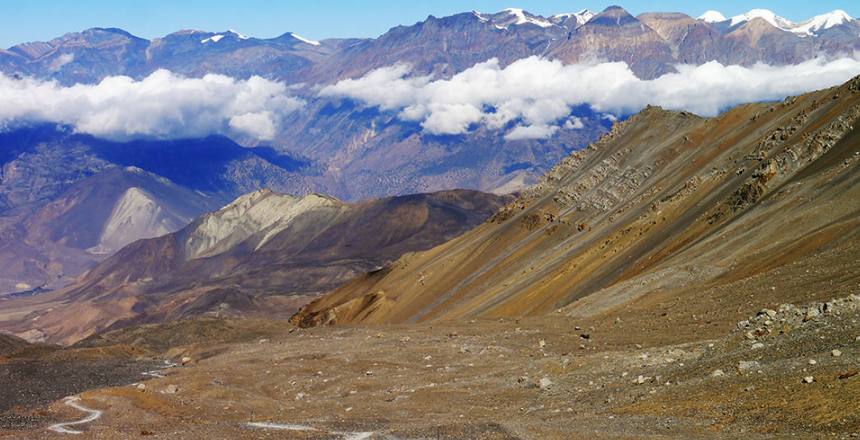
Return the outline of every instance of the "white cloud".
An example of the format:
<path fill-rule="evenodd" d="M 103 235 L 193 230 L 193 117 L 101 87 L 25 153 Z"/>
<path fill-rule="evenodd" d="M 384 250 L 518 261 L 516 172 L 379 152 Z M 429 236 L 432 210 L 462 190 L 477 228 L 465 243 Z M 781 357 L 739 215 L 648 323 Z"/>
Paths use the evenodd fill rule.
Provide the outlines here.
<path fill-rule="evenodd" d="M 530 139 L 545 139 L 550 137 L 560 128 L 556 126 L 540 125 L 532 125 L 528 126 L 518 126 L 513 129 L 504 136 L 504 139 L 508 141 Z"/>
<path fill-rule="evenodd" d="M 563 128 L 570 130 L 575 130 L 584 128 L 584 122 L 579 118 L 575 116 L 571 116 L 564 124 Z"/>
<path fill-rule="evenodd" d="M 175 139 L 201 137 L 212 134 L 240 134 L 267 141 L 275 135 L 278 122 L 284 115 L 301 107 L 305 102 L 288 95 L 285 84 L 255 77 L 243 81 L 220 75 L 207 75 L 202 78 L 186 78 L 161 69 L 140 81 L 125 76 L 109 77 L 97 84 L 64 87 L 55 82 L 32 79 L 12 79 L 0 73 L 0 128 L 22 121 L 59 123 L 72 126 L 76 131 L 114 140 L 137 138 Z"/>
<path fill-rule="evenodd" d="M 51 62 L 49 66 L 49 70 L 53 72 L 60 70 L 64 66 L 74 61 L 75 56 L 74 53 L 66 53 L 60 55 Z"/>
<path fill-rule="evenodd" d="M 361 78 L 341 81 L 320 90 L 320 96 L 351 98 L 385 110 L 399 110 L 399 118 L 420 122 L 425 131 L 434 134 L 462 134 L 475 124 L 482 124 L 491 129 L 501 129 L 513 121 L 519 124 L 505 135 L 510 140 L 552 136 L 561 126 L 567 129 L 581 128 L 582 121 L 568 118 L 573 106 L 587 104 L 599 112 L 619 114 L 633 113 L 650 104 L 674 110 L 686 110 L 709 117 L 738 103 L 781 99 L 787 96 L 837 85 L 860 73 L 860 58 L 846 58 L 834 60 L 816 59 L 795 65 L 771 66 L 760 64 L 748 67 L 721 64 L 712 62 L 697 66 L 677 65 L 677 71 L 652 80 L 639 80 L 624 62 L 596 62 L 565 65 L 558 61 L 529 56 L 502 69 L 495 58 L 478 64 L 448 79 L 433 80 L 428 77 L 409 77 L 410 68 L 403 64 L 377 69 Z"/>

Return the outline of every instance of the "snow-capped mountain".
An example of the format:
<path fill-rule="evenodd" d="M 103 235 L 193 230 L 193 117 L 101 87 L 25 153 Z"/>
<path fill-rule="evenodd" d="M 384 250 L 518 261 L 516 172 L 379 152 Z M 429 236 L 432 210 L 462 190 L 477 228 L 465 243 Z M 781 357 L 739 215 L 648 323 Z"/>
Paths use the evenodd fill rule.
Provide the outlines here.
<path fill-rule="evenodd" d="M 589 21 L 590 19 L 594 17 L 595 13 L 587 9 L 583 9 L 577 12 L 556 14 L 550 17 L 551 21 L 558 24 L 565 24 L 568 20 L 573 19 L 577 25 L 582 25 Z"/>
<path fill-rule="evenodd" d="M 714 23 L 723 22 L 728 19 L 721 13 L 717 11 L 713 10 L 709 10 L 704 13 L 698 17 L 698 20 L 701 20 L 707 23 Z"/>
<path fill-rule="evenodd" d="M 767 9 L 753 9 L 745 13 L 731 17 L 729 26 L 734 27 L 757 18 L 761 18 L 773 26 L 785 30 L 791 29 L 794 24 L 788 20 L 775 14 L 774 12 Z"/>
<path fill-rule="evenodd" d="M 803 37 L 812 36 L 817 36 L 820 31 L 851 22 L 855 20 L 843 10 L 834 10 L 830 12 L 818 15 L 804 21 L 797 23 L 780 16 L 768 9 L 752 9 L 746 13 L 737 15 L 727 19 L 719 11 L 709 10 L 697 18 L 707 23 L 724 23 L 729 28 L 734 28 L 756 19 L 762 19 L 774 27 Z"/>
<path fill-rule="evenodd" d="M 552 27 L 553 23 L 545 18 L 537 15 L 535 15 L 518 8 L 508 8 L 490 16 L 494 23 L 501 28 L 507 28 L 510 26 L 516 26 L 528 24 L 535 25 L 544 28 Z"/>
<path fill-rule="evenodd" d="M 822 30 L 829 29 L 833 27 L 853 21 L 854 19 L 843 10 L 835 10 L 828 13 L 815 16 L 807 20 L 797 24 L 790 31 L 802 35 L 816 35 Z"/>

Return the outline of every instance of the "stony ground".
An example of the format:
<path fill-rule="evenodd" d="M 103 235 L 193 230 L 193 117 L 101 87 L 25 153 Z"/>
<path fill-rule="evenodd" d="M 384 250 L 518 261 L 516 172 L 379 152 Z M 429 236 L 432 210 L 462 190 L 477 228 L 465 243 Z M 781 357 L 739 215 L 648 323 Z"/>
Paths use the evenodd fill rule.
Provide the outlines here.
<path fill-rule="evenodd" d="M 478 321 L 397 327 L 334 327 L 300 330 L 274 322 L 226 326 L 216 321 L 171 326 L 175 347 L 148 346 L 145 334 L 157 335 L 161 328 L 131 331 L 90 342 L 88 350 L 114 350 L 132 340 L 147 347 L 146 357 L 156 351 L 182 365 L 163 370 L 164 377 L 83 392 L 81 404 L 104 412 L 100 419 L 77 427 L 85 438 L 181 438 L 448 439 L 793 438 L 856 438 L 860 433 L 860 296 L 835 301 L 761 310 L 717 338 L 664 345 L 652 343 L 665 337 L 627 331 L 635 322 L 578 321 L 562 315 L 538 319 Z M 87 415 L 60 402 L 31 410 L 25 426 L 6 426 L 0 435 L 12 438 L 46 438 L 57 434 L 44 429 L 51 423 L 81 419 Z"/>

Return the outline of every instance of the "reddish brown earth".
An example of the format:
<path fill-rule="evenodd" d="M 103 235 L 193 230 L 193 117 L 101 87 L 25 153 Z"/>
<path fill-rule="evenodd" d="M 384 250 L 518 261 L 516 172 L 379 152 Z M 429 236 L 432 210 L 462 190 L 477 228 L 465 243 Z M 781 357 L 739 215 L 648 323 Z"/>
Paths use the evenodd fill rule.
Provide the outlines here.
<path fill-rule="evenodd" d="M 772 306 L 774 302 L 802 302 L 855 293 L 860 279 L 860 131 L 855 127 L 860 113 L 860 77 L 842 86 L 789 99 L 782 103 L 744 105 L 711 119 L 651 107 L 620 124 L 598 142 L 564 160 L 533 187 L 480 227 L 429 251 L 406 255 L 384 270 L 361 277 L 303 308 L 293 319 L 302 326 L 324 323 L 411 323 L 456 319 L 537 316 L 558 312 L 573 317 L 595 317 L 672 316 L 680 303 L 714 325 L 707 338 L 725 331 L 751 309 Z"/>
<path fill-rule="evenodd" d="M 794 438 L 849 439 L 860 435 L 860 181 L 860 130 L 860 77 L 842 86 L 772 104 L 745 105 L 712 119 L 650 108 L 616 126 L 608 136 L 558 165 L 539 183 L 474 230 L 432 249 L 405 255 L 386 268 L 360 277 L 306 307 L 292 318 L 302 329 L 283 321 L 205 319 L 123 329 L 94 336 L 72 347 L 34 356 L 78 362 L 90 359 L 170 360 L 184 365 L 160 370 L 160 377 L 114 386 L 107 382 L 77 394 L 86 412 L 58 400 L 46 406 L 36 403 L 4 412 L 22 421 L 0 433 L 16 439 L 60 436 L 46 429 L 54 423 L 79 420 L 95 409 L 100 417 L 75 426 L 84 438 L 153 438 L 442 439 L 771 439 Z M 7 380 L 0 389 L 25 391 Z"/>

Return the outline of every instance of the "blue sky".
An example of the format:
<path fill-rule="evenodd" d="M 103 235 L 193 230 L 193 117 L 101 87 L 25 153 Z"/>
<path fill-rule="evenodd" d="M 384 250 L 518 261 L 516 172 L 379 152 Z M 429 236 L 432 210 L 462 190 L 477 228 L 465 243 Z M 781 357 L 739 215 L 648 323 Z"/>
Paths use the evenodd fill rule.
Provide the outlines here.
<path fill-rule="evenodd" d="M 508 7 L 519 7 L 541 15 L 575 11 L 584 8 L 599 11 L 614 2 L 608 1 L 576 0 L 437 0 L 433 1 L 387 0 L 307 0 L 303 1 L 245 0 L 150 0 L 142 1 L 120 0 L 5 0 L 0 3 L 0 47 L 7 48 L 20 42 L 50 39 L 65 33 L 93 27 L 119 27 L 144 38 L 151 38 L 188 28 L 216 31 L 232 28 L 249 35 L 259 37 L 272 37 L 291 31 L 313 39 L 332 37 L 374 37 L 399 24 L 413 24 L 430 14 L 441 16 L 473 9 L 486 12 L 495 11 Z M 616 1 L 634 14 L 649 11 L 680 11 L 697 17 L 707 9 L 717 9 L 728 17 L 757 7 L 770 9 L 791 20 L 799 21 L 813 15 L 835 9 L 843 9 L 855 17 L 860 16 L 860 3 L 856 0 L 829 0 L 809 1 L 787 0 L 732 0 L 690 1 L 672 0 L 652 1 Z"/>

